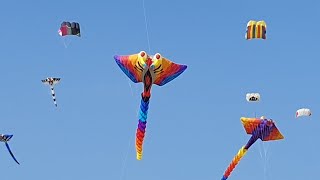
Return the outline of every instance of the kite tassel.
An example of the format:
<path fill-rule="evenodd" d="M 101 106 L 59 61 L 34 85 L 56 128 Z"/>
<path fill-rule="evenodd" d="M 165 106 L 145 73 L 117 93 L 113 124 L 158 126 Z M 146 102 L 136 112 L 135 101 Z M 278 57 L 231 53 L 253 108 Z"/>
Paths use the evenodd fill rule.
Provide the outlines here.
<path fill-rule="evenodd" d="M 247 150 L 247 148 L 246 150 L 244 145 L 238 152 L 236 156 L 235 156 L 230 164 L 226 170 L 221 180 L 226 180 L 229 176 L 236 166 L 240 161 L 242 157 L 246 154 Z"/>

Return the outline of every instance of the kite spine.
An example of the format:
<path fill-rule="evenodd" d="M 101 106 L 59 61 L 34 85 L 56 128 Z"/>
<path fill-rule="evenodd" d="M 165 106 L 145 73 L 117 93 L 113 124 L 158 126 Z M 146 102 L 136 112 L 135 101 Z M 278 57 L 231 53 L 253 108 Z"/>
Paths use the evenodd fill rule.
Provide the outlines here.
<path fill-rule="evenodd" d="M 226 180 L 234 169 L 244 155 L 246 154 L 247 150 L 247 148 L 246 150 L 244 145 L 238 152 L 236 156 L 235 156 L 230 164 L 226 170 L 221 180 Z"/>
<path fill-rule="evenodd" d="M 146 97 L 143 93 L 142 96 L 139 113 L 139 118 L 138 127 L 136 133 L 136 156 L 137 160 L 141 160 L 142 158 L 143 147 L 143 142 L 145 134 L 147 120 L 147 116 L 149 105 L 149 100 L 150 96 Z"/>

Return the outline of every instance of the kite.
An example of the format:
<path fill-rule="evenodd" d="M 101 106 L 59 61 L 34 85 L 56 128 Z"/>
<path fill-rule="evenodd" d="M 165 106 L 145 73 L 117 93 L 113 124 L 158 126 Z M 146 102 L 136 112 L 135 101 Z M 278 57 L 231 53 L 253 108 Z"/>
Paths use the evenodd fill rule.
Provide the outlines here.
<path fill-rule="evenodd" d="M 55 105 L 57 108 L 57 103 L 56 101 L 54 89 L 54 85 L 55 85 L 60 82 L 60 79 L 62 78 L 57 78 L 49 77 L 43 80 L 41 80 L 44 84 L 49 85 L 50 85 L 51 89 L 52 97 Z"/>
<path fill-rule="evenodd" d="M 246 96 L 246 100 L 249 102 L 256 102 L 260 101 L 260 94 L 258 93 L 247 93 Z"/>
<path fill-rule="evenodd" d="M 62 22 L 61 26 L 58 32 L 60 36 L 73 35 L 80 37 L 81 36 L 80 33 L 80 27 L 79 23 L 75 22 L 64 22 L 66 21 Z"/>
<path fill-rule="evenodd" d="M 260 21 L 256 22 L 257 21 L 250 20 L 247 24 L 247 28 L 245 38 L 248 40 L 256 38 L 261 39 L 266 39 L 266 23 L 264 21 Z"/>
<path fill-rule="evenodd" d="M 296 112 L 296 118 L 303 116 L 311 116 L 311 110 L 306 108 L 300 108 L 302 109 L 298 109 Z"/>
<path fill-rule="evenodd" d="M 16 159 L 11 150 L 7 142 L 14 136 L 12 135 L 10 135 L 0 134 L 0 141 L 5 143 L 6 146 L 10 154 L 14 160 L 17 164 L 20 164 Z"/>
<path fill-rule="evenodd" d="M 245 129 L 247 134 L 251 134 L 252 135 L 247 144 L 240 149 L 226 170 L 221 180 L 226 180 L 234 169 L 241 159 L 247 152 L 251 145 L 253 145 L 259 138 L 263 141 L 268 141 L 279 140 L 284 138 L 283 136 L 278 129 L 273 121 L 262 116 L 259 120 L 259 118 L 247 118 L 243 117 L 242 116 L 241 121 Z"/>
<path fill-rule="evenodd" d="M 121 69 L 134 83 L 138 83 L 143 82 L 144 86 L 144 90 L 141 94 L 141 98 L 142 97 L 140 106 L 139 115 L 138 127 L 136 133 L 136 155 L 137 160 L 141 160 L 142 156 L 143 148 L 142 149 L 146 129 L 148 109 L 149 109 L 149 100 L 151 96 L 151 87 L 154 83 L 159 86 L 162 86 L 171 81 L 177 77 L 186 70 L 187 66 L 174 63 L 167 59 L 163 57 L 158 53 L 157 53 L 152 57 L 148 55 L 145 51 L 141 51 L 140 53 L 131 55 L 120 56 L 118 55 L 114 56 L 115 61 Z"/>

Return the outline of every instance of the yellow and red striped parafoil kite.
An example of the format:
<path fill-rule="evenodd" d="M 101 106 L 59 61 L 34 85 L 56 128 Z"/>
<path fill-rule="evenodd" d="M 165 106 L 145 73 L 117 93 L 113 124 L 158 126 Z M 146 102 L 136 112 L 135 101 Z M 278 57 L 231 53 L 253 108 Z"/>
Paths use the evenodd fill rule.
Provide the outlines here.
<path fill-rule="evenodd" d="M 256 21 L 250 20 L 247 24 L 247 28 L 245 37 L 246 37 L 247 40 L 250 40 L 255 38 L 260 39 L 266 39 L 266 23 L 263 21 Z"/>

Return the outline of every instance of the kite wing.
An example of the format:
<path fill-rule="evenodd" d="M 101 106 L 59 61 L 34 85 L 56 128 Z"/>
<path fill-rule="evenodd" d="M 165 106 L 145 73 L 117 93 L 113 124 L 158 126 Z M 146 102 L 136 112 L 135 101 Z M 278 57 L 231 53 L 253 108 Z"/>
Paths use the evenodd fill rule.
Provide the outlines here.
<path fill-rule="evenodd" d="M 277 140 L 284 139 L 284 136 L 283 136 L 275 125 L 273 125 L 271 130 L 270 134 L 262 139 L 262 141 L 266 141 Z"/>
<path fill-rule="evenodd" d="M 163 57 L 158 53 L 154 56 L 152 66 L 153 66 L 153 70 L 155 74 L 155 79 L 153 83 L 158 85 L 161 86 L 162 86 L 171 81 L 177 77 L 187 69 L 187 66 L 174 63 L 171 61 Z"/>
<path fill-rule="evenodd" d="M 41 80 L 44 84 L 49 85 L 49 83 L 48 79 L 44 79 L 46 80 Z"/>
<path fill-rule="evenodd" d="M 10 154 L 15 161 L 16 163 L 20 165 L 21 164 L 17 161 L 12 152 L 10 149 L 10 148 L 7 142 L 5 142 L 5 144 Z"/>
<path fill-rule="evenodd" d="M 0 137 L 0 141 L 5 142 L 9 141 L 13 136 L 14 135 L 9 135 L 1 134 Z"/>
<path fill-rule="evenodd" d="M 60 82 L 61 78 L 53 78 L 53 85 L 54 85 Z"/>
<path fill-rule="evenodd" d="M 139 61 L 139 54 L 134 54 L 136 55 L 120 56 L 118 55 L 114 56 L 114 58 L 116 62 L 123 72 L 135 83 L 143 82 L 142 81 L 142 75 L 144 68 L 145 64 L 143 61 Z"/>
<path fill-rule="evenodd" d="M 247 134 L 252 134 L 252 133 L 254 130 L 255 129 L 261 124 L 261 119 L 257 118 L 251 118 L 241 117 L 241 121 L 245 129 Z"/>

